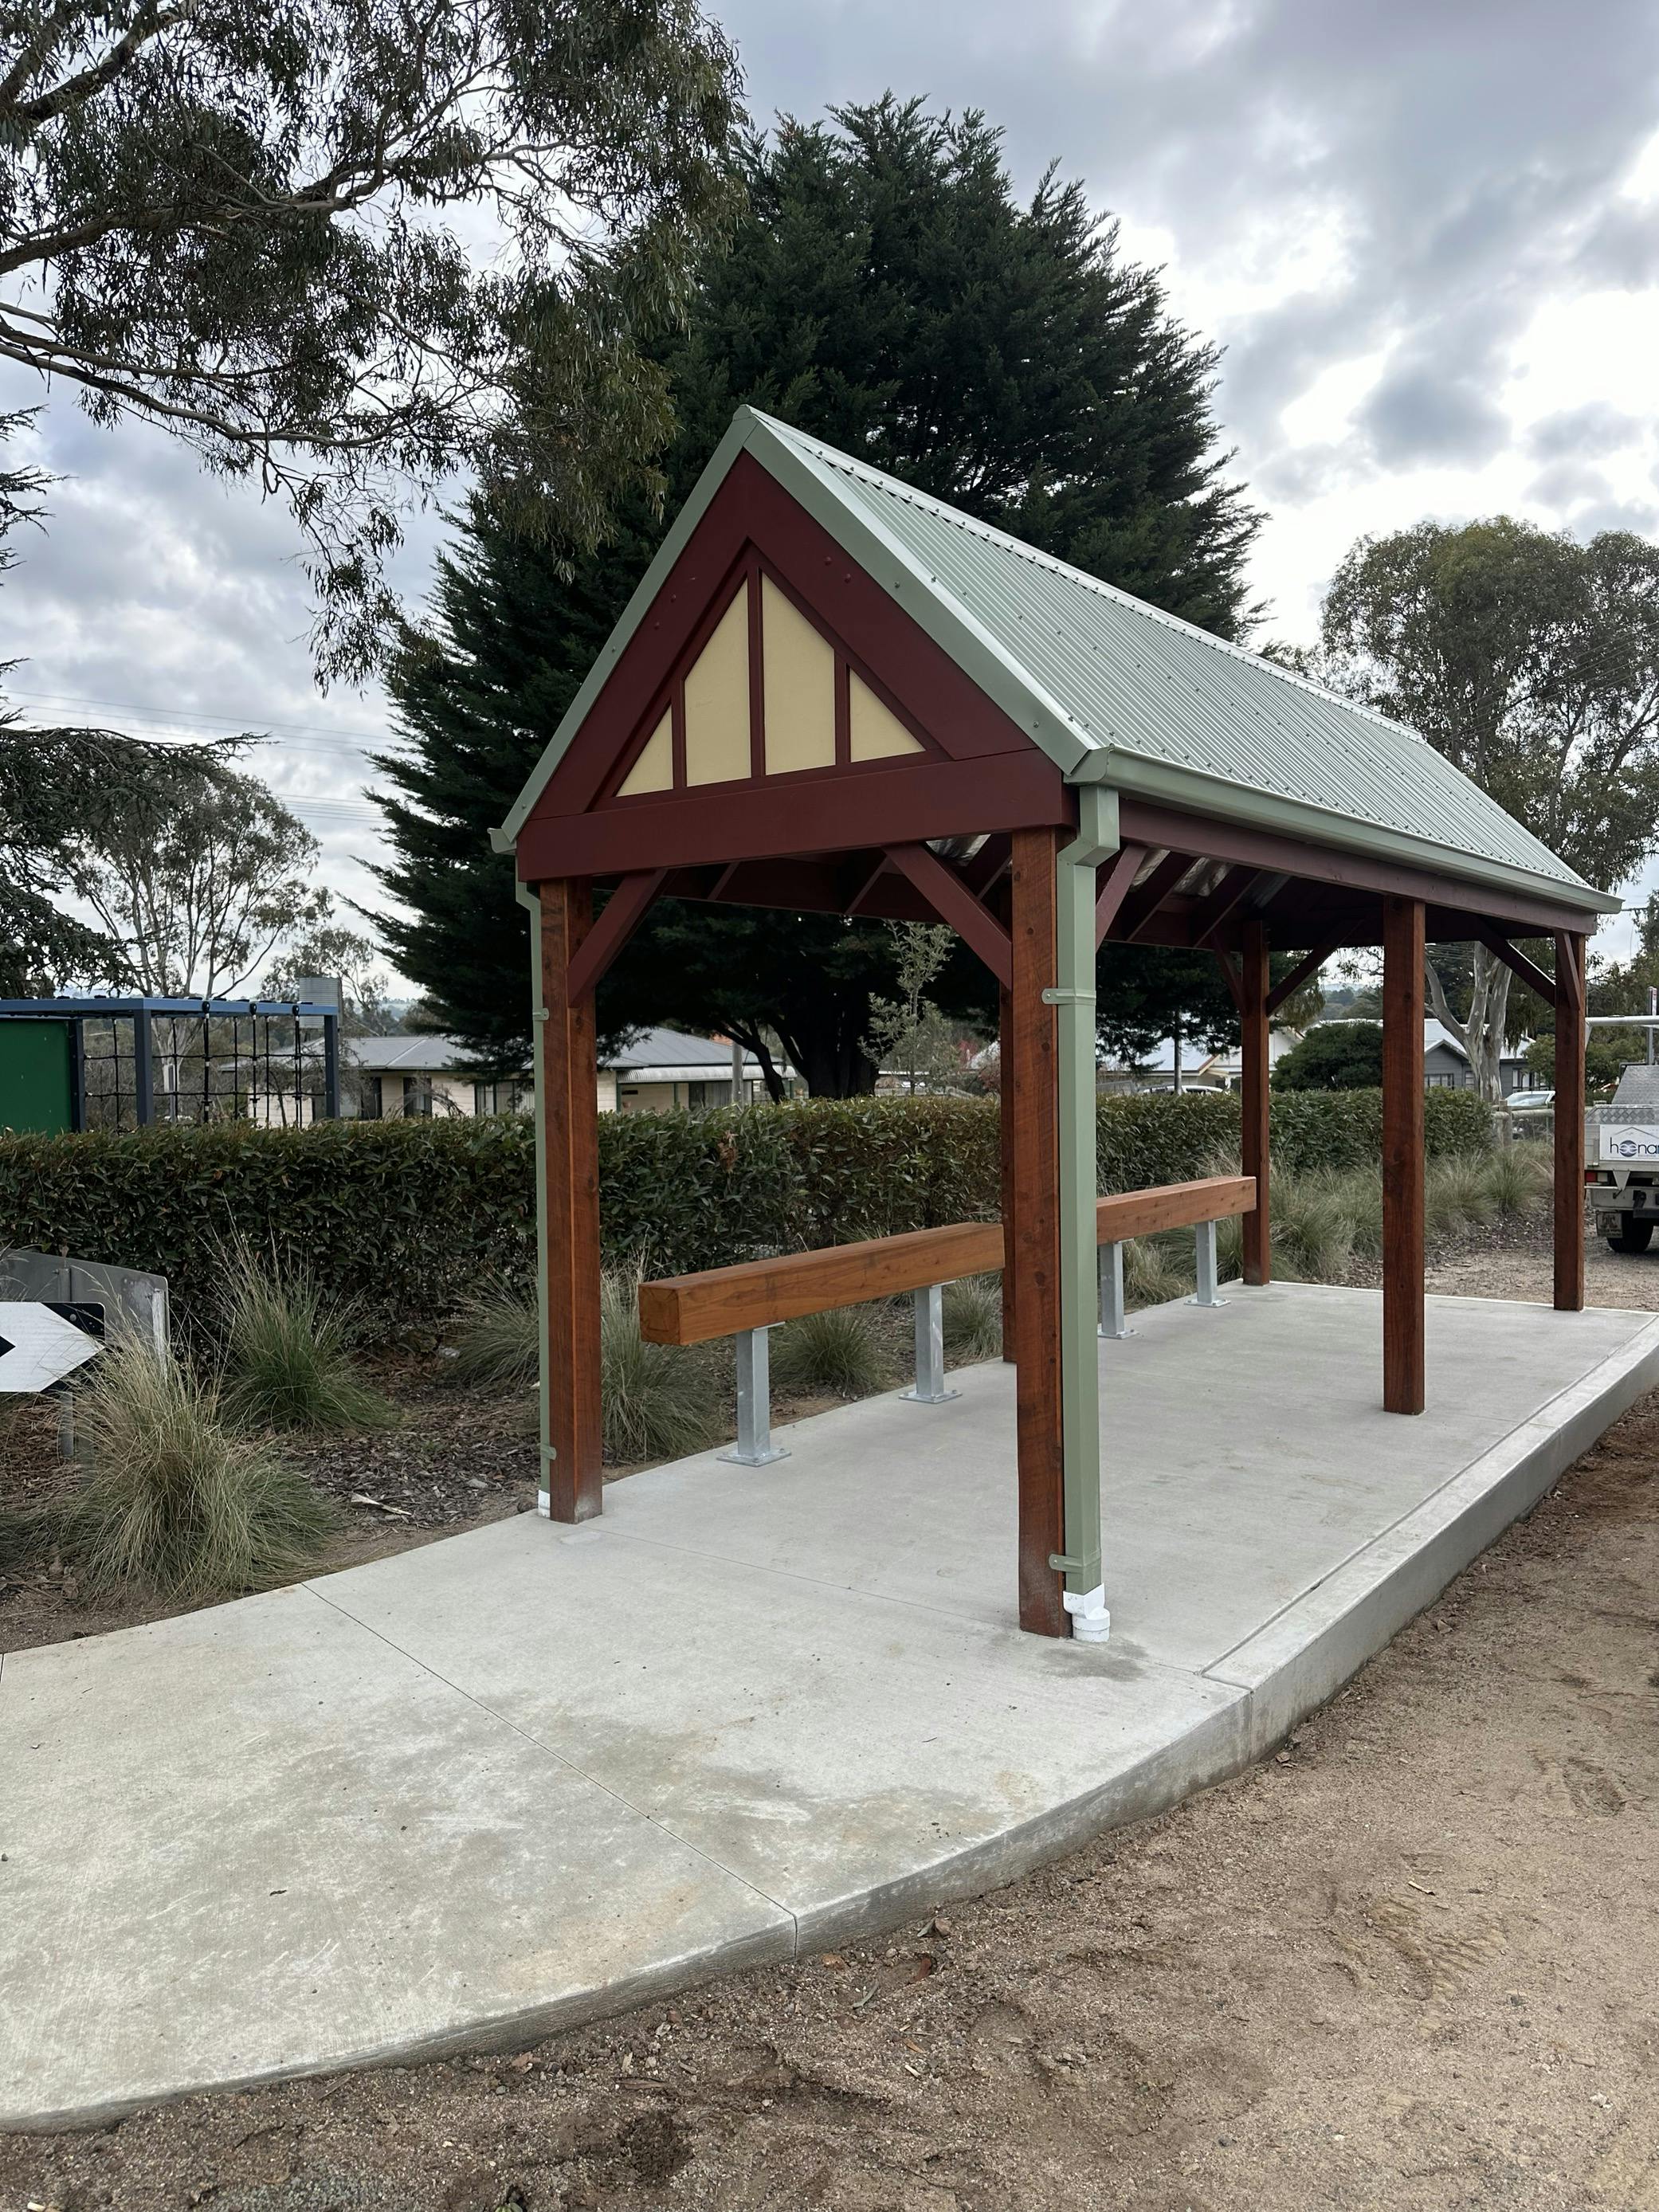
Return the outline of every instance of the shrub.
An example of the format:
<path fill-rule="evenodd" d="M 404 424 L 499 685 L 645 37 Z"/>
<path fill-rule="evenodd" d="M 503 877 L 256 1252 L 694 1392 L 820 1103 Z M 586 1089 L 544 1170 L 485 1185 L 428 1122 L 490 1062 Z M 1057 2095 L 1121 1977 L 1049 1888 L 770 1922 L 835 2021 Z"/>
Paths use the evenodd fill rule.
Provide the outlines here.
<path fill-rule="evenodd" d="M 343 1308 L 331 1304 L 305 1279 L 284 1279 L 244 1249 L 232 1249 L 224 1255 L 228 1285 L 222 1298 L 224 1352 L 223 1407 L 228 1418 L 240 1426 L 285 1429 L 361 1429 L 388 1426 L 396 1417 L 390 1404 L 360 1377 L 347 1352 L 349 1316 Z"/>
<path fill-rule="evenodd" d="M 270 1253 L 278 1273 L 312 1280 L 382 1332 L 411 1322 L 433 1326 L 459 1301 L 497 1282 L 530 1283 L 534 1249 L 534 1129 L 526 1118 L 497 1116 L 477 1120 L 345 1121 L 281 1131 L 213 1124 L 67 1136 L 0 1135 L 0 1242 L 160 1272 L 168 1278 L 180 1326 L 206 1326 L 215 1313 L 228 1239 Z M 869 1098 L 660 1115 L 603 1115 L 599 1127 L 601 1223 L 606 1261 L 665 1274 L 997 1213 L 999 1203 L 998 1103 L 994 1099 Z M 1197 1176 L 1238 1138 L 1238 1100 L 1227 1095 L 1161 1093 L 1103 1098 L 1097 1119 L 1100 1188 L 1118 1191 Z M 1276 1167 L 1284 1174 L 1375 1167 L 1380 1156 L 1381 1104 L 1377 1091 L 1275 1092 L 1270 1105 Z M 1425 1100 L 1430 1156 L 1489 1150 L 1491 1113 L 1468 1091 L 1433 1090 Z"/>
<path fill-rule="evenodd" d="M 953 1360 L 964 1364 L 994 1358 L 1001 1353 L 1003 1337 L 1001 1279 L 998 1275 L 966 1278 L 944 1285 L 942 1296 L 943 1333 L 946 1352 Z"/>
<path fill-rule="evenodd" d="M 636 1278 L 613 1270 L 604 1277 L 601 1291 L 600 1360 L 603 1439 L 605 1457 L 619 1462 L 677 1458 L 705 1448 L 714 1432 L 716 1402 L 714 1379 L 708 1354 L 702 1347 L 675 1347 L 648 1343 L 639 1334 Z"/>
<path fill-rule="evenodd" d="M 802 1395 L 822 1392 L 853 1398 L 872 1395 L 890 1380 L 890 1361 L 867 1308 L 850 1307 L 823 1310 L 793 1320 L 773 1334 L 770 1345 L 770 1372 L 781 1387 Z"/>
<path fill-rule="evenodd" d="M 1382 1069 L 1382 1029 L 1375 1022 L 1334 1022 L 1316 1024 L 1279 1061 L 1272 1073 L 1271 1087 L 1275 1090 L 1322 1091 L 1375 1088 L 1381 1084 Z"/>
<path fill-rule="evenodd" d="M 223 1424 L 216 1392 L 173 1359 L 135 1343 L 105 1353 L 77 1400 L 77 1429 L 92 1469 L 64 1513 L 64 1540 L 91 1589 L 135 1583 L 176 1601 L 192 1602 L 265 1588 L 292 1579 L 315 1564 L 337 1522 L 331 1504 L 261 1439 L 230 1432 Z"/>
<path fill-rule="evenodd" d="M 511 1386 L 536 1384 L 539 1374 L 540 1319 L 536 1296 L 502 1280 L 463 1301 L 454 1332 L 456 1357 L 453 1371 L 460 1381 Z"/>

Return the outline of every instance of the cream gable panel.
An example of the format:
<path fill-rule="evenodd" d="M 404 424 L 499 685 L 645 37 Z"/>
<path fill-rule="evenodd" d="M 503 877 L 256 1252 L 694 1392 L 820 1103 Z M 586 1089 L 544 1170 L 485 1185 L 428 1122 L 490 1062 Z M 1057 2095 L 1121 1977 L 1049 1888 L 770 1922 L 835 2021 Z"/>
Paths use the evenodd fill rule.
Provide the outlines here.
<path fill-rule="evenodd" d="M 834 649 L 769 577 L 763 580 L 763 696 L 765 769 L 771 775 L 834 766 L 836 757 Z"/>
<path fill-rule="evenodd" d="M 750 714 L 747 588 L 741 589 L 684 678 L 686 784 L 696 786 L 747 778 L 751 773 Z"/>
<path fill-rule="evenodd" d="M 672 743 L 671 714 L 665 714 L 619 788 L 619 797 L 670 790 L 672 785 Z"/>
<path fill-rule="evenodd" d="M 858 762 L 923 751 L 923 747 L 854 672 L 849 672 L 849 728 L 851 760 Z"/>

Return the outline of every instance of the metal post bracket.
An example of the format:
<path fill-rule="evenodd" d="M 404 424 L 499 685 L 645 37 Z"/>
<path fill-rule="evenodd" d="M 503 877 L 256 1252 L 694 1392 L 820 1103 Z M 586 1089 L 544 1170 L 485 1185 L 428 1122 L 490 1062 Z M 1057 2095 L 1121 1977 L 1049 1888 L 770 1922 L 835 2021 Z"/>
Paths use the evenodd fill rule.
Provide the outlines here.
<path fill-rule="evenodd" d="M 900 1393 L 902 1398 L 913 1403 L 939 1405 L 958 1398 L 961 1393 L 946 1386 L 945 1377 L 942 1316 L 942 1285 L 934 1285 L 913 1292 L 915 1364 L 915 1385 Z"/>
<path fill-rule="evenodd" d="M 736 1338 L 737 1365 L 738 1436 L 735 1446 L 716 1455 L 722 1461 L 752 1468 L 769 1465 L 790 1455 L 787 1449 L 773 1444 L 770 1431 L 769 1328 L 762 1327 L 739 1332 Z"/>

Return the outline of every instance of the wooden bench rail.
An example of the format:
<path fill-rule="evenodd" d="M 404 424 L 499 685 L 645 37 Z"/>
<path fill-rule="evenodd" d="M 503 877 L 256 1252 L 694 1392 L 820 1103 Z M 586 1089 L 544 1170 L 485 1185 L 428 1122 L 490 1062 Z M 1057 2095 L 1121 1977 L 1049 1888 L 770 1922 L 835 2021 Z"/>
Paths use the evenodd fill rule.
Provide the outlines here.
<path fill-rule="evenodd" d="M 1003 1225 L 995 1222 L 958 1224 L 641 1283 L 639 1288 L 640 1331 L 647 1342 L 685 1346 L 772 1325 L 818 1311 L 861 1304 L 1001 1268 L 1005 1261 Z M 1108 1243 L 1250 1212 L 1255 1204 L 1255 1182 L 1249 1176 L 1215 1176 L 1103 1197 L 1097 1204 L 1097 1242 Z"/>

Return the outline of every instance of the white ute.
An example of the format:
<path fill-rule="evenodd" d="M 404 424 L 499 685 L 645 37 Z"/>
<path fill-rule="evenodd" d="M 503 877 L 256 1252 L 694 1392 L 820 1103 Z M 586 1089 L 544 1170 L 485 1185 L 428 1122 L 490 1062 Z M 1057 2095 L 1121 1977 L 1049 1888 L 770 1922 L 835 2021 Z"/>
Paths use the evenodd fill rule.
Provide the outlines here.
<path fill-rule="evenodd" d="M 1595 1228 L 1615 1250 L 1635 1254 L 1647 1250 L 1659 1220 L 1659 1066 L 1637 1063 L 1627 1066 L 1608 1106 L 1590 1111 L 1587 1133 L 1587 1177 Z"/>

